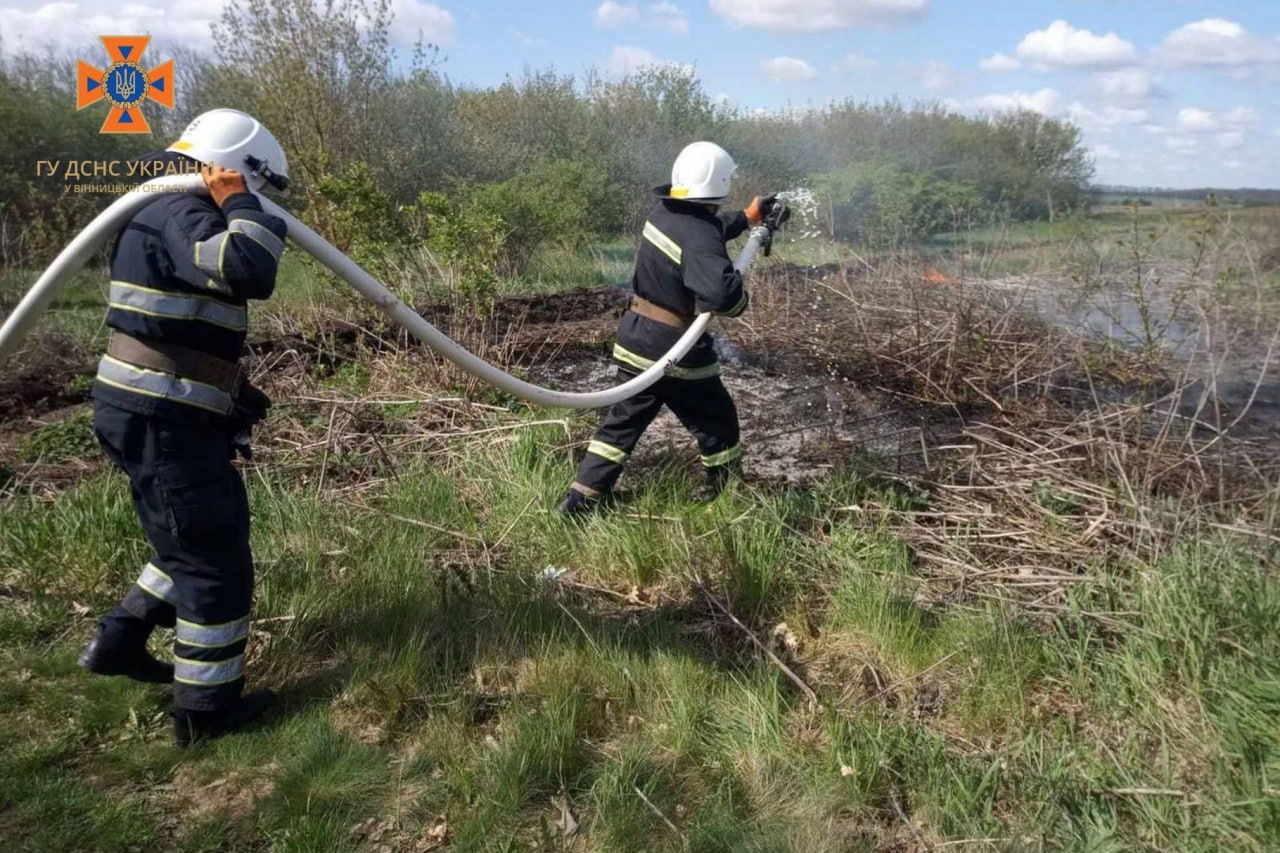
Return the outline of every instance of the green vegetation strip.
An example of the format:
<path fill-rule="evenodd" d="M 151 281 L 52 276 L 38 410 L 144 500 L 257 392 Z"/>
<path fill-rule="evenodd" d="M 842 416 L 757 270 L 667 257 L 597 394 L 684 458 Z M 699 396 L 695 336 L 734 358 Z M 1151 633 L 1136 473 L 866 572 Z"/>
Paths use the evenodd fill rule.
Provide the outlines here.
<path fill-rule="evenodd" d="M 564 430 L 534 417 L 508 441 L 475 446 L 443 469 L 412 464 L 358 499 L 262 468 L 250 471 L 260 578 L 251 677 L 283 691 L 284 707 L 259 729 L 181 754 L 169 744 L 165 690 L 84 676 L 73 663 L 95 613 L 109 606 L 146 556 L 122 477 L 95 474 L 52 498 L 10 497 L 0 535 L 0 805 L 0 834 L 33 849 L 127 850 L 172 844 L 185 849 L 354 849 L 381 844 L 397 848 L 641 850 L 866 850 L 961 841 L 989 849 L 1272 849 L 1279 841 L 1280 588 L 1227 536 L 1203 531 L 1154 564 L 1122 567 L 1135 580 L 1111 605 L 1134 629 L 1110 634 L 1069 606 L 1055 620 L 1033 624 L 998 602 L 926 608 L 916 601 L 911 552 L 899 540 L 832 510 L 872 499 L 908 508 L 921 500 L 843 470 L 815 489 L 740 490 L 707 507 L 694 503 L 682 468 L 645 473 L 632 501 L 578 525 L 549 512 L 565 477 Z M 734 615 L 819 695 L 815 707 L 707 596 Z"/>

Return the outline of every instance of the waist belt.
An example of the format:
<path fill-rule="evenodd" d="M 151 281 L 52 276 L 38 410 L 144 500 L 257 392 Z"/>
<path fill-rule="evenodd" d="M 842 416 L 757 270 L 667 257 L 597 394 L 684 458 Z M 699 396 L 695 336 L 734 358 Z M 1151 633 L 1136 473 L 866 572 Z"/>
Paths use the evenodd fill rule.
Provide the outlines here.
<path fill-rule="evenodd" d="M 680 329 L 687 329 L 693 322 L 694 316 L 675 312 L 651 302 L 639 296 L 633 296 L 630 308 L 634 313 L 662 324 Z"/>
<path fill-rule="evenodd" d="M 222 359 L 215 356 L 179 345 L 142 340 L 115 330 L 108 343 L 107 354 L 116 359 L 140 367 L 174 375 L 212 386 L 229 393 L 235 393 L 238 388 L 240 377 L 240 367 L 238 363 Z"/>

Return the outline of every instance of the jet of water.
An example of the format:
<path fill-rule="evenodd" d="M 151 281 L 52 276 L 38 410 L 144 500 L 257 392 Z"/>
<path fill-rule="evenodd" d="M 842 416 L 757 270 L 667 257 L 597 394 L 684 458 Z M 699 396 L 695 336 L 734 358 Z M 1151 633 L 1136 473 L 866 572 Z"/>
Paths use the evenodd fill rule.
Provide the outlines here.
<path fill-rule="evenodd" d="M 779 200 L 787 204 L 792 209 L 791 228 L 792 237 L 811 238 L 820 236 L 819 203 L 813 189 L 798 187 L 782 191 L 777 194 Z"/>

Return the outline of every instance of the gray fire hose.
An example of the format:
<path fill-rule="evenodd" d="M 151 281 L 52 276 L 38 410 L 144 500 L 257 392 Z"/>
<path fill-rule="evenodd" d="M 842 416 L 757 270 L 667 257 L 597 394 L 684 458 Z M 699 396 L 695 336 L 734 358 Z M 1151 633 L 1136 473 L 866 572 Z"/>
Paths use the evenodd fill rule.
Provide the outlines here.
<path fill-rule="evenodd" d="M 312 230 L 270 200 L 259 196 L 265 210 L 287 222 L 288 236 L 330 270 L 353 286 L 361 295 L 416 338 L 470 374 L 528 402 L 570 409 L 604 408 L 634 396 L 659 380 L 671 366 L 685 356 L 705 331 L 712 314 L 700 314 L 668 353 L 635 378 L 609 389 L 584 393 L 563 392 L 541 387 L 519 379 L 467 351 L 403 303 L 378 280 Z M 199 174 L 177 178 L 158 178 L 143 184 L 115 201 L 72 240 L 34 284 L 0 328 L 0 365 L 4 364 L 68 280 L 144 206 L 162 192 L 208 192 Z M 769 227 L 756 226 L 735 262 L 735 269 L 746 272 L 762 244 L 767 246 L 771 233 Z"/>

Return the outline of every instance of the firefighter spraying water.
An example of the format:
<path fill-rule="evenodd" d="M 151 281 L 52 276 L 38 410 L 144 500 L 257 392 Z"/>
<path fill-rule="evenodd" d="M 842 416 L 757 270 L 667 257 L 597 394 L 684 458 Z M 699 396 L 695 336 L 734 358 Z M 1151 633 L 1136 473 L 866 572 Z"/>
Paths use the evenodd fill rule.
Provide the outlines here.
<path fill-rule="evenodd" d="M 789 218 L 789 209 L 773 195 L 754 198 L 745 210 L 719 214 L 719 207 L 728 200 L 736 165 L 726 150 L 710 142 L 696 142 L 686 147 L 674 162 L 670 183 L 654 188 L 655 200 L 644 225 L 631 286 L 634 295 L 620 325 L 613 355 L 621 378 L 628 378 L 650 368 L 694 324 L 696 315 L 710 313 L 738 318 L 751 302 L 740 270 L 730 263 L 725 244 L 753 226 L 763 227 L 762 249 L 769 254 L 771 233 Z M 742 462 L 738 418 L 735 403 L 720 378 L 721 370 L 711 335 L 702 334 L 688 354 L 652 386 L 613 406 L 585 452 L 575 479 L 559 506 L 562 513 L 584 513 L 610 494 L 637 442 L 665 405 L 696 438 L 707 477 L 707 498 L 717 495 Z"/>

